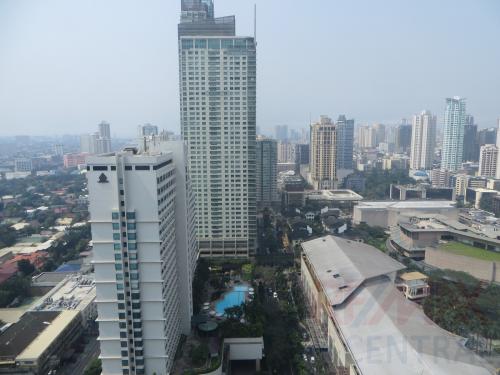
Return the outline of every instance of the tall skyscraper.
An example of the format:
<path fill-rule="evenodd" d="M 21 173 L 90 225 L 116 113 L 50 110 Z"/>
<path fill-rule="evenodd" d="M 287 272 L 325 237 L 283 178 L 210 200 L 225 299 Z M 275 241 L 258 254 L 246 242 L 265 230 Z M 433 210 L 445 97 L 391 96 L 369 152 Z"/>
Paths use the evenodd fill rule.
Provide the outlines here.
<path fill-rule="evenodd" d="M 335 189 L 337 182 L 337 170 L 336 166 L 337 144 L 337 134 L 336 127 L 330 118 L 326 116 L 321 116 L 320 121 L 311 125 L 310 161 L 310 182 L 315 189 Z"/>
<path fill-rule="evenodd" d="M 474 122 L 474 117 L 471 115 L 466 115 L 465 122 L 464 130 L 463 151 L 463 162 L 470 161 L 474 162 L 478 161 L 479 153 L 479 145 L 477 141 L 477 126 Z"/>
<path fill-rule="evenodd" d="M 268 207 L 279 201 L 277 190 L 277 144 L 276 140 L 263 137 L 258 137 L 256 146 L 257 162 L 257 202 L 260 207 Z"/>
<path fill-rule="evenodd" d="M 214 18 L 213 0 L 182 0 L 181 22 L 178 27 L 179 47 L 181 135 L 188 145 L 188 162 L 197 203 L 198 224 L 197 228 L 201 256 L 236 256 L 245 257 L 254 252 L 256 237 L 256 45 L 253 37 L 235 37 L 235 17 Z"/>
<path fill-rule="evenodd" d="M 275 128 L 275 136 L 278 141 L 288 141 L 289 137 L 288 132 L 288 125 L 276 125 Z"/>
<path fill-rule="evenodd" d="M 386 140 L 386 128 L 384 124 L 374 124 L 373 127 L 375 134 L 376 139 L 375 140 L 375 144 L 377 147 L 380 143 L 384 143 Z"/>
<path fill-rule="evenodd" d="M 407 153 L 411 148 L 412 129 L 412 125 L 403 120 L 403 122 L 396 127 L 395 134 L 395 146 L 396 152 L 401 153 Z"/>
<path fill-rule="evenodd" d="M 433 160 L 435 148 L 436 126 L 436 117 L 431 115 L 430 111 L 423 111 L 421 114 L 413 116 L 410 158 L 410 169 L 415 170 L 428 170 L 432 169 Z"/>
<path fill-rule="evenodd" d="M 138 128 L 138 136 L 141 137 L 147 136 L 158 135 L 159 134 L 158 129 L 158 127 L 154 125 L 147 123 L 149 124 L 139 125 Z"/>
<path fill-rule="evenodd" d="M 373 127 L 369 126 L 361 126 L 358 130 L 358 146 L 361 148 L 375 148 L 377 145 L 376 140 L 377 142 L 377 138 L 376 131 Z"/>
<path fill-rule="evenodd" d="M 496 145 L 492 144 L 489 144 L 480 146 L 479 170 L 479 176 L 484 177 L 495 177 L 497 172 L 498 153 L 498 149 Z"/>
<path fill-rule="evenodd" d="M 477 136 L 477 143 L 479 147 L 485 144 L 494 144 L 496 143 L 497 135 L 497 128 L 485 128 L 487 129 L 482 129 L 478 131 Z"/>
<path fill-rule="evenodd" d="M 354 120 L 352 119 L 347 120 L 345 115 L 339 115 L 336 125 L 336 150 L 337 154 L 336 157 L 337 169 L 342 169 L 349 170 L 353 169 L 353 154 L 354 132 Z"/>
<path fill-rule="evenodd" d="M 463 149 L 464 135 L 466 116 L 466 105 L 465 98 L 455 97 L 446 99 L 446 105 L 444 121 L 444 128 L 442 154 L 441 167 L 442 170 L 455 171 L 459 169 L 463 160 Z"/>
<path fill-rule="evenodd" d="M 281 163 L 290 163 L 295 162 L 296 158 L 295 154 L 296 150 L 296 145 L 287 141 L 279 141 L 277 144 L 277 154 L 278 162 Z"/>
<path fill-rule="evenodd" d="M 99 331 L 100 352 L 103 374 L 168 374 L 171 370 L 181 333 L 189 334 L 192 311 L 191 285 L 197 254 L 194 230 L 194 197 L 189 194 L 189 183 L 183 158 L 172 152 L 139 152 L 134 148 L 111 154 L 87 157 L 87 170 L 93 245 Z"/>
<path fill-rule="evenodd" d="M 98 132 L 90 134 L 84 134 L 80 136 L 80 150 L 82 153 L 97 154 L 107 153 L 111 152 L 110 124 L 103 121 L 98 126 Z"/>

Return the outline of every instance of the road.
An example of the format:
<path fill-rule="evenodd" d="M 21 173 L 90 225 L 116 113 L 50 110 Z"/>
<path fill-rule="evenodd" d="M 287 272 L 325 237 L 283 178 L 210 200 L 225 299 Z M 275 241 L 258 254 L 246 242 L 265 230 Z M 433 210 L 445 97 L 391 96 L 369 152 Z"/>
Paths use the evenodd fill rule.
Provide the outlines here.
<path fill-rule="evenodd" d="M 83 353 L 76 353 L 75 355 L 77 359 L 75 363 L 67 363 L 61 368 L 57 371 L 57 375 L 79 375 L 84 373 L 85 369 L 91 361 L 99 355 L 99 345 L 96 336 L 88 336 L 89 342 L 85 346 Z"/>

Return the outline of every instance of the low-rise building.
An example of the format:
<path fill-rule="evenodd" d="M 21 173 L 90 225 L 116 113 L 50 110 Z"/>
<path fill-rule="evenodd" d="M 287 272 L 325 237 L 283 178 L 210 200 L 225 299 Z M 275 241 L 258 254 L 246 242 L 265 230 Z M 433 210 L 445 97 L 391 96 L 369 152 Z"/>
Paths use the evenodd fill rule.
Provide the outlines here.
<path fill-rule="evenodd" d="M 305 198 L 308 203 L 314 203 L 320 205 L 324 207 L 340 207 L 351 208 L 363 199 L 363 197 L 351 190 L 343 189 L 336 189 L 332 190 L 321 190 L 305 191 Z"/>
<path fill-rule="evenodd" d="M 427 184 L 410 185 L 406 185 L 390 184 L 390 199 L 403 201 L 406 200 L 455 200 L 454 188 L 449 187 L 434 187 Z"/>
<path fill-rule="evenodd" d="M 415 301 L 420 300 L 430 295 L 430 287 L 427 282 L 428 277 L 422 273 L 414 271 L 416 272 L 407 272 L 402 274 L 398 276 L 396 285 L 399 290 L 403 292 L 404 296 L 408 299 Z"/>
<path fill-rule="evenodd" d="M 498 191 L 485 188 L 467 188 L 466 190 L 464 202 L 467 204 L 469 204 L 478 209 L 481 208 L 481 201 L 484 197 L 489 196 L 493 198 L 499 194 Z"/>
<path fill-rule="evenodd" d="M 354 207 L 353 214 L 353 221 L 354 225 L 358 225 L 364 223 L 370 226 L 376 226 L 388 228 L 397 224 L 401 215 L 407 215 L 413 213 L 440 214 L 452 219 L 456 220 L 458 216 L 458 210 L 454 201 L 445 201 L 437 200 L 433 201 L 423 200 L 415 201 L 363 201 Z"/>
<path fill-rule="evenodd" d="M 395 284 L 397 273 L 406 267 L 372 246 L 331 236 L 327 236 L 302 243 L 301 272 L 301 281 L 311 317 L 318 327 L 318 333 L 326 336 L 328 357 L 335 373 L 353 375 L 406 374 L 418 375 L 433 374 L 492 375 L 494 370 L 487 362 L 464 347 L 462 338 L 447 332 L 431 321 L 417 304 L 406 298 L 397 288 Z"/>

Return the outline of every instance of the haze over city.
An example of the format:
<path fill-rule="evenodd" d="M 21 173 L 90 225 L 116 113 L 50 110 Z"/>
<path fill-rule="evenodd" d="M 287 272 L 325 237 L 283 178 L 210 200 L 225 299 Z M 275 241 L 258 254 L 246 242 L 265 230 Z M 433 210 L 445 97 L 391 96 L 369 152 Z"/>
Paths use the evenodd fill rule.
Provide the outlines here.
<path fill-rule="evenodd" d="M 392 0 L 380 2 L 364 1 L 319 1 L 297 2 L 250 0 L 217 0 L 216 15 L 235 14 L 238 20 L 237 35 L 253 35 L 253 4 L 257 3 L 257 78 L 257 125 L 263 133 L 271 134 L 275 124 L 288 124 L 290 128 L 303 128 L 322 114 L 346 113 L 360 124 L 378 122 L 390 124 L 427 108 L 438 115 L 438 126 L 442 121 L 445 105 L 444 98 L 459 95 L 467 98 L 468 112 L 474 115 L 478 127 L 493 127 L 499 114 L 500 50 L 497 46 L 500 33 L 500 2 L 493 0 L 467 1 L 434 1 L 404 2 Z M 180 1 L 76 1 L 50 0 L 42 2 L 3 0 L 0 5 L 0 135 L 29 134 L 33 135 L 78 134 L 92 131 L 102 119 L 112 123 L 113 135 L 130 136 L 135 134 L 136 126 L 146 122 L 179 133 L 178 59 L 176 26 L 179 20 Z"/>

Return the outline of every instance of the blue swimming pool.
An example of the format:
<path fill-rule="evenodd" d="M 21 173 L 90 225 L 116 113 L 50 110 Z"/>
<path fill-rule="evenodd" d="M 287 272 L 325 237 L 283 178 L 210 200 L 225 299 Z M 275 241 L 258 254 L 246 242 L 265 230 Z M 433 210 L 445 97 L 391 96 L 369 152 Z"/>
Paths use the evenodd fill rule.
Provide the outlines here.
<path fill-rule="evenodd" d="M 231 307 L 238 306 L 245 302 L 246 294 L 248 293 L 249 287 L 246 285 L 239 285 L 234 287 L 229 291 L 225 293 L 222 297 L 222 299 L 216 302 L 215 307 L 216 313 L 220 316 L 224 314 L 225 309 Z"/>

